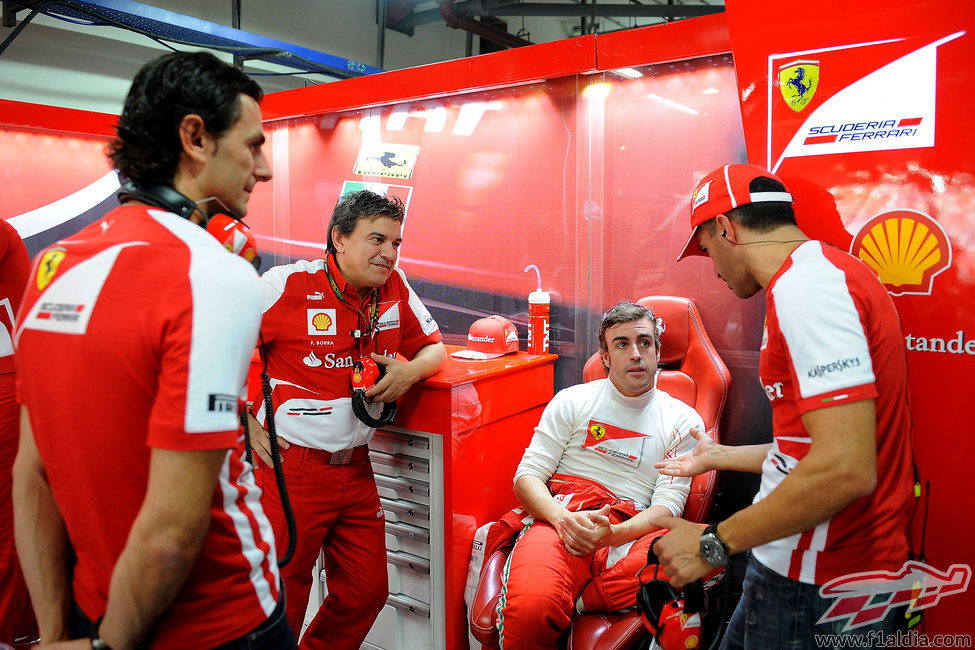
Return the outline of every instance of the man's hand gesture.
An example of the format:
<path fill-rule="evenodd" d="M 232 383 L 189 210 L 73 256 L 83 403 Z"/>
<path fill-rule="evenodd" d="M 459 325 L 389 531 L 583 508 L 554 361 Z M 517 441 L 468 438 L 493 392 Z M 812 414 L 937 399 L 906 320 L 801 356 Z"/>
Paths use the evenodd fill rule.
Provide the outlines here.
<path fill-rule="evenodd" d="M 715 468 L 714 456 L 719 446 L 708 434 L 692 428 L 689 434 L 699 442 L 692 452 L 679 457 L 668 459 L 655 463 L 654 467 L 662 474 L 670 476 L 687 477 L 693 477 Z"/>

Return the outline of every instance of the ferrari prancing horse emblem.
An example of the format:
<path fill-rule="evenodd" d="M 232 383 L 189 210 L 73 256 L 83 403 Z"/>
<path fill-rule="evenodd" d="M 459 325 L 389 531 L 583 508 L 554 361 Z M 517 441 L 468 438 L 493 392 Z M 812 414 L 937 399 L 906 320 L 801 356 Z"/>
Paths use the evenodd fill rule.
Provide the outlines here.
<path fill-rule="evenodd" d="M 57 247 L 50 249 L 44 253 L 37 267 L 36 283 L 38 290 L 43 291 L 48 285 L 56 274 L 60 264 L 66 256 L 66 252 L 64 248 Z"/>
<path fill-rule="evenodd" d="M 778 86 L 783 98 L 791 109 L 797 112 L 801 111 L 809 104 L 817 89 L 819 78 L 819 62 L 810 60 L 798 60 L 782 65 L 779 69 Z"/>

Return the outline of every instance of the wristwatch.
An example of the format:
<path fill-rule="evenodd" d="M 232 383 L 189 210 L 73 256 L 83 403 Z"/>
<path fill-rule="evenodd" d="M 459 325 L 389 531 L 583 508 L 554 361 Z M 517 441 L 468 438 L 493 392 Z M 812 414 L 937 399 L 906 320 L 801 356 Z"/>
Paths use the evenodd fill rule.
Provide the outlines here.
<path fill-rule="evenodd" d="M 99 628 L 103 617 L 100 617 L 94 624 L 91 630 L 90 637 L 89 636 L 92 650 L 113 650 L 99 635 Z"/>
<path fill-rule="evenodd" d="M 706 527 L 700 539 L 700 556 L 711 565 L 714 567 L 723 567 L 727 565 L 729 557 L 729 551 L 727 545 L 720 538 L 717 534 L 717 524 L 712 524 Z"/>

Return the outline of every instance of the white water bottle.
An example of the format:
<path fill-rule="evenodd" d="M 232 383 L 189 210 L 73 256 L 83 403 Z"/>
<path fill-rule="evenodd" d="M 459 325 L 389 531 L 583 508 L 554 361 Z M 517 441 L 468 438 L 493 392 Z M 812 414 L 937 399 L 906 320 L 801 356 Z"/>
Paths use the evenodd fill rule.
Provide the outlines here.
<path fill-rule="evenodd" d="M 550 296 L 548 292 L 543 291 L 540 276 L 540 271 L 536 265 L 529 265 L 523 270 L 526 272 L 534 268 L 537 278 L 537 289 L 529 294 L 529 313 L 528 352 L 532 354 L 545 354 L 549 352 L 550 308 Z"/>

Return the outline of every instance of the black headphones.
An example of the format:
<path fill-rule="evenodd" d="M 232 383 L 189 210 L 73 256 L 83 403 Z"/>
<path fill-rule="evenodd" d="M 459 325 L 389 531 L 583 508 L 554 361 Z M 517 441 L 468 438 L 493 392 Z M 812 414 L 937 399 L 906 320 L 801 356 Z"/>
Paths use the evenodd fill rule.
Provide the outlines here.
<path fill-rule="evenodd" d="M 649 546 L 647 563 L 637 574 L 638 589 L 637 594 L 637 606 L 645 627 L 657 637 L 662 633 L 666 622 L 661 620 L 661 615 L 667 603 L 683 600 L 683 613 L 690 614 L 704 611 L 705 598 L 703 581 L 699 579 L 687 584 L 680 591 L 664 579 L 658 579 L 659 561 L 654 550 L 654 545 L 659 541 L 659 537 L 653 540 Z M 642 580 L 643 571 L 653 564 L 657 565 L 653 579 L 646 581 Z"/>
<path fill-rule="evenodd" d="M 127 180 L 122 184 L 117 197 L 120 202 L 131 200 L 136 200 L 149 205 L 165 209 L 182 217 L 188 219 L 194 211 L 199 211 L 204 217 L 204 227 L 209 217 L 196 203 L 178 191 L 166 185 L 158 184 L 144 186 L 132 180 Z"/>
<path fill-rule="evenodd" d="M 352 384 L 353 388 L 352 403 L 352 409 L 355 416 L 362 422 L 372 428 L 376 428 L 390 424 L 396 416 L 397 407 L 395 402 L 387 402 L 383 404 L 382 412 L 378 418 L 374 418 L 368 411 L 366 405 L 365 391 L 385 374 L 385 367 L 377 363 L 370 358 L 363 358 L 354 362 L 352 369 Z"/>

